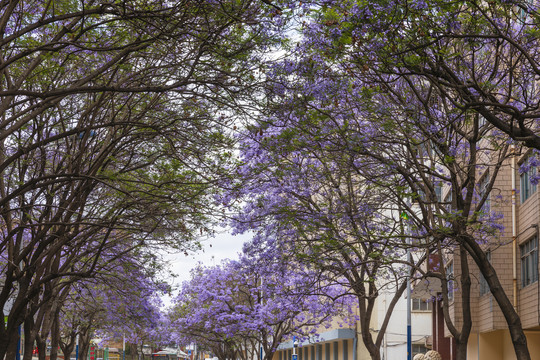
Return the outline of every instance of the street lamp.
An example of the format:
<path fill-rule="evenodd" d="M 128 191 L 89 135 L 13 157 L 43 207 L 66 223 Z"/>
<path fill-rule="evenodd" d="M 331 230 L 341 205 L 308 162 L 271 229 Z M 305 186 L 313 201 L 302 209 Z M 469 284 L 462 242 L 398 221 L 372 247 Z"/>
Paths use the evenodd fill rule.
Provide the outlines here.
<path fill-rule="evenodd" d="M 298 348 L 298 344 L 299 344 L 295 337 L 293 337 L 293 351 L 292 360 L 297 360 L 297 356 L 296 349 Z"/>

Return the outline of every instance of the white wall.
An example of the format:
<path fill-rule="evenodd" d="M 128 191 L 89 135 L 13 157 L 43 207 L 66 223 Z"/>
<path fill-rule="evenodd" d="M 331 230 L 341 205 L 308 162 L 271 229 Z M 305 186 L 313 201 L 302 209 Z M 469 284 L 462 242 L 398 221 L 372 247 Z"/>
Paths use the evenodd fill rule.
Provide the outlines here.
<path fill-rule="evenodd" d="M 407 353 L 407 301 L 405 297 L 401 297 L 395 307 L 390 320 L 386 333 L 385 340 L 381 349 L 381 355 L 383 360 L 399 360 L 406 359 Z M 411 312 L 411 322 L 412 344 L 419 343 L 424 344 L 427 337 L 431 336 L 432 328 L 431 311 L 423 312 Z M 378 317 L 378 323 L 381 324 L 384 318 L 386 310 L 393 297 L 392 293 L 383 293 L 379 296 Z"/>

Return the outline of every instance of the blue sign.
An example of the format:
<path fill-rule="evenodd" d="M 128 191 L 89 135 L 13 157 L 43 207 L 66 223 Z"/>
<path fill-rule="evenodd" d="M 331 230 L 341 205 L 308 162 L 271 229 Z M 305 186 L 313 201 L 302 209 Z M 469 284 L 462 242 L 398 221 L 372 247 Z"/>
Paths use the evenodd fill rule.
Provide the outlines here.
<path fill-rule="evenodd" d="M 298 355 L 297 354 L 293 354 L 292 356 L 292 360 L 298 360 Z"/>
<path fill-rule="evenodd" d="M 191 350 L 188 350 L 188 355 L 191 355 Z"/>

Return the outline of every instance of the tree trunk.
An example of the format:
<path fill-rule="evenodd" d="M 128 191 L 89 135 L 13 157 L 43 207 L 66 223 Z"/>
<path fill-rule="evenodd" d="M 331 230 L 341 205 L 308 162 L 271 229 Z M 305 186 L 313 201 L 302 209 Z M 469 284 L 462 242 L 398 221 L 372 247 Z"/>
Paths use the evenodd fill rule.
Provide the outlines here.
<path fill-rule="evenodd" d="M 371 318 L 373 314 L 374 305 L 373 303 L 376 298 L 377 297 L 369 296 L 373 294 L 373 284 L 371 283 L 367 284 L 367 290 L 365 283 L 361 283 L 353 288 L 357 298 L 359 307 L 359 311 L 360 321 L 359 319 L 361 337 L 364 344 L 370 355 L 373 360 L 380 360 L 380 353 L 379 348 L 375 345 L 370 329 Z"/>
<path fill-rule="evenodd" d="M 466 360 L 467 358 L 467 349 L 468 341 L 464 343 L 461 342 L 456 339 L 455 343 L 456 345 L 456 360 Z"/>
<path fill-rule="evenodd" d="M 360 320 L 361 326 L 361 334 L 364 345 L 368 351 L 372 360 L 380 360 L 380 351 L 379 347 L 377 347 L 373 341 L 372 335 L 369 329 L 369 320 L 365 319 L 367 320 Z"/>
<path fill-rule="evenodd" d="M 8 342 L 7 336 L 3 330 L 1 333 L 0 331 L 0 359 L 4 359 L 7 350 Z"/>
<path fill-rule="evenodd" d="M 24 332 L 25 336 L 24 341 L 24 354 L 21 360 L 31 360 L 35 341 L 37 341 L 37 331 L 39 331 L 35 328 L 35 324 L 33 319 L 27 318 L 24 323 Z M 39 360 L 45 359 L 46 344 L 45 340 L 39 344 L 43 349 L 43 355 L 42 353 L 42 349 L 38 347 L 39 355 Z"/>
<path fill-rule="evenodd" d="M 75 343 L 73 340 L 69 342 L 71 343 L 66 344 L 63 346 L 61 345 L 62 352 L 64 356 L 64 360 L 69 360 L 72 356 L 73 351 L 75 347 Z"/>
<path fill-rule="evenodd" d="M 90 326 L 89 326 L 82 331 L 81 332 L 79 338 L 79 360 L 87 360 L 88 358 L 88 354 L 90 346 L 91 335 L 92 331 L 90 330 Z"/>
<path fill-rule="evenodd" d="M 57 360 L 58 358 L 58 352 L 60 340 L 59 329 L 60 326 L 59 321 L 59 315 L 60 309 L 58 308 L 54 313 L 52 321 L 51 332 L 51 349 L 50 360 Z M 64 360 L 68 360 L 70 359 L 66 359 Z"/>
<path fill-rule="evenodd" d="M 487 258 L 484 252 L 476 242 L 473 237 L 467 236 L 465 240 L 466 246 L 469 253 L 472 257 L 479 268 L 487 283 L 493 296 L 500 308 L 508 325 L 511 338 L 514 348 L 517 360 L 531 360 L 527 344 L 527 340 L 523 330 L 520 318 L 515 310 L 513 305 L 506 294 L 499 280 L 495 270 Z"/>
<path fill-rule="evenodd" d="M 467 360 L 467 347 L 471 329 L 472 327 L 472 318 L 470 301 L 471 299 L 471 283 L 470 272 L 468 264 L 468 255 L 464 247 L 460 245 L 459 249 L 460 255 L 460 262 L 461 274 L 460 278 L 461 292 L 461 301 L 463 322 L 459 336 L 456 339 L 456 360 Z"/>
<path fill-rule="evenodd" d="M 461 290 L 460 305 L 461 303 L 461 316 L 463 320 L 460 328 L 455 324 L 450 314 L 449 307 L 450 309 L 448 293 L 454 290 L 449 288 L 448 273 L 441 279 L 443 298 L 442 306 L 445 325 L 457 343 L 455 344 L 460 347 L 456 351 L 456 360 L 467 360 L 467 347 L 472 325 L 472 319 L 470 302 L 471 292 L 471 281 L 468 263 L 468 254 L 464 246 L 460 245 L 459 250 L 460 268 L 459 287 Z M 442 247 L 439 245 L 438 254 L 441 259 L 443 258 Z M 454 304 L 458 303 L 458 299 L 456 296 Z M 457 255 L 453 258 L 457 260 Z"/>
<path fill-rule="evenodd" d="M 41 339 L 42 338 L 37 337 L 36 339 L 36 343 L 38 351 L 38 359 L 41 360 L 45 360 L 46 358 L 46 341 Z"/>
<path fill-rule="evenodd" d="M 58 358 L 58 345 L 55 346 L 51 341 L 51 349 L 50 356 L 50 360 L 57 360 Z"/>
<path fill-rule="evenodd" d="M 58 316 L 59 318 L 59 314 L 60 310 L 56 310 L 54 314 L 53 323 L 51 329 L 51 356 L 49 360 L 57 360 L 58 358 L 58 349 L 60 346 L 60 332 L 59 328 L 60 326 Z M 70 359 L 65 359 L 68 360 Z"/>
<path fill-rule="evenodd" d="M 16 359 L 17 353 L 18 348 L 17 350 L 19 336 L 17 334 L 17 341 L 8 341 L 8 343 L 6 351 L 6 355 L 4 359 Z M 15 338 L 15 336 L 12 336 L 11 339 Z"/>
<path fill-rule="evenodd" d="M 7 323 L 3 322 L 5 327 L 0 334 L 0 359 L 15 359 L 17 351 L 17 348 L 20 337 L 20 331 L 22 331 L 22 327 L 27 309 L 22 305 L 23 301 L 22 296 L 17 295 L 12 308 L 8 315 Z"/>
<path fill-rule="evenodd" d="M 372 360 L 380 360 L 380 350 L 374 346 L 370 346 L 368 349 L 370 356 Z M 371 334 L 368 335 L 371 337 Z"/>
<path fill-rule="evenodd" d="M 140 355 L 139 359 L 144 360 L 145 355 L 144 350 L 144 341 L 141 341 L 140 346 L 139 348 L 138 346 L 138 352 Z"/>

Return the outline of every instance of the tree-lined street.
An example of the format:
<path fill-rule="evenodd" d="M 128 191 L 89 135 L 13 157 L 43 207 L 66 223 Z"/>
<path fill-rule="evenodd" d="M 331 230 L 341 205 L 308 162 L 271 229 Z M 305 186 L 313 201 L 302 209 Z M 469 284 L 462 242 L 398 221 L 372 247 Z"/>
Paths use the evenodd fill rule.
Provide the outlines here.
<path fill-rule="evenodd" d="M 196 345 L 220 359 L 273 360 L 281 343 L 316 340 L 324 329 L 337 325 L 353 329 L 372 359 L 379 359 L 392 311 L 407 291 L 408 281 L 437 280 L 441 287 L 429 300 L 441 306 L 445 325 L 455 344 L 455 359 L 466 359 L 475 321 L 474 304 L 480 282 L 502 315 L 516 359 L 533 359 L 525 330 L 540 325 L 523 319 L 516 300 L 519 269 L 523 287 L 538 286 L 538 248 L 516 239 L 530 228 L 517 230 L 516 209 L 534 193 L 538 182 L 540 49 L 538 5 L 527 1 L 313 1 L 191 0 L 169 1 L 125 0 L 0 1 L 0 303 L 3 313 L 0 329 L 0 359 L 30 360 L 37 347 L 39 360 L 75 357 L 86 360 L 93 339 L 128 342 L 133 359 L 143 357 L 145 345 L 158 349 Z M 170 270 L 162 255 L 193 256 L 222 226 L 233 234 L 253 234 L 236 259 L 197 266 L 179 288 L 171 287 Z M 492 253 L 513 245 L 514 275 L 510 280 L 492 259 Z M 388 290 L 394 294 L 382 315 L 377 315 L 379 295 Z M 175 300 L 166 308 L 160 299 L 166 295 Z M 372 328 L 376 315 L 383 319 L 376 331 Z"/>

